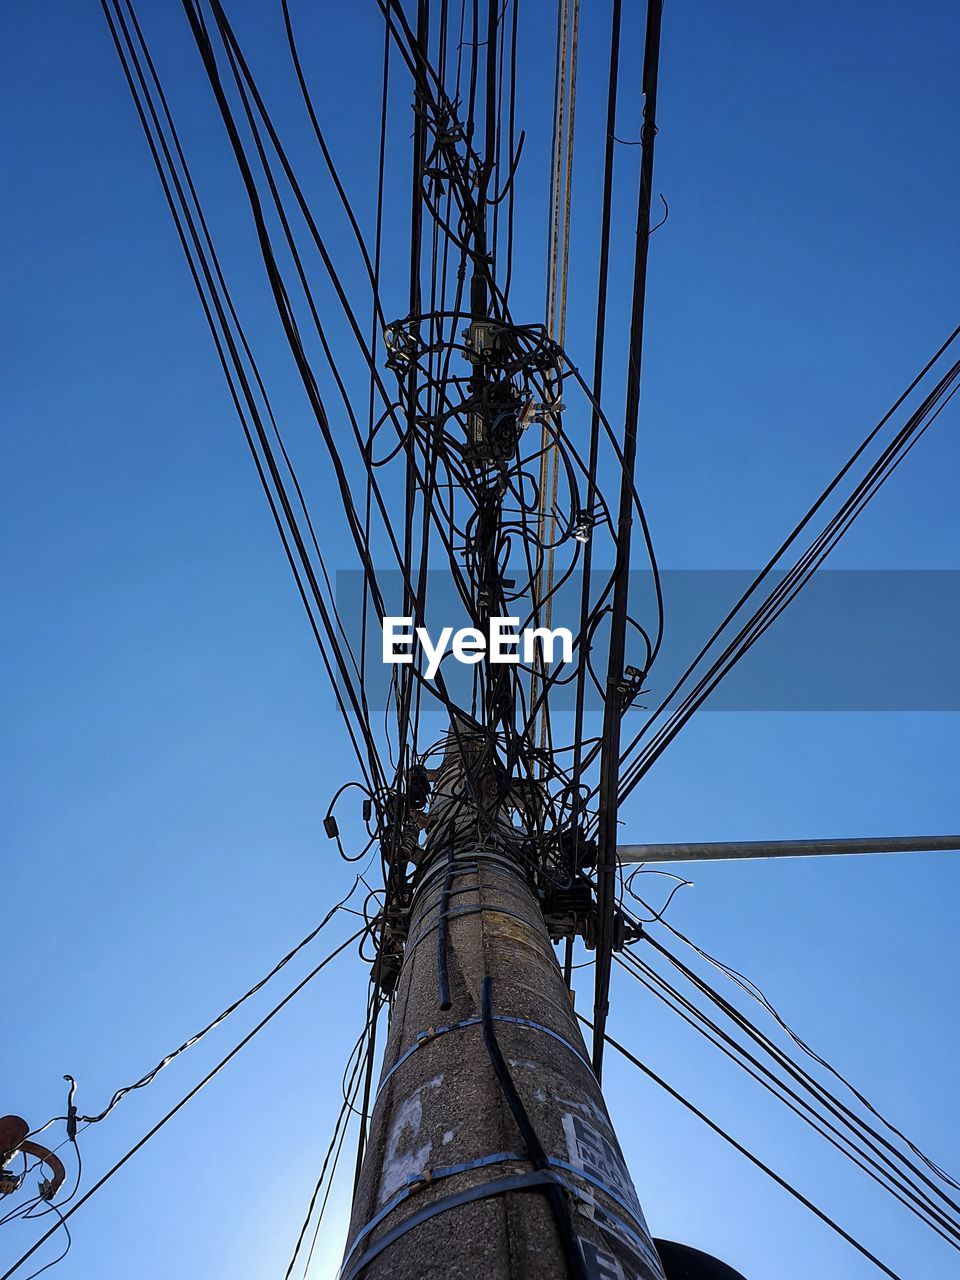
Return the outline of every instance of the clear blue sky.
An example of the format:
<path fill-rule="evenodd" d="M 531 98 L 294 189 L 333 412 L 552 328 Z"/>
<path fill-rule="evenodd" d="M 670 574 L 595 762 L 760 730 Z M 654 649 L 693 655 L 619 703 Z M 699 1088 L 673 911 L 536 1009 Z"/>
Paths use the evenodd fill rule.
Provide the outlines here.
<path fill-rule="evenodd" d="M 268 968 L 351 882 L 319 829 L 330 793 L 346 779 L 343 733 L 224 386 L 98 4 L 46 0 L 6 10 L 0 56 L 3 278 L 2 712 L 4 980 L 0 1107 L 37 1121 L 63 1108 L 62 1073 L 78 1077 L 80 1110 L 96 1110 Z M 656 182 L 672 211 L 652 250 L 640 480 L 662 563 L 671 568 L 754 568 L 959 317 L 958 9 L 946 1 L 784 4 L 667 0 Z M 703 867 L 674 905 L 677 926 L 760 982 L 795 1025 L 942 1164 L 960 1169 L 956 1092 L 959 865 L 943 854 L 921 857 Z M 362 966 L 345 956 L 79 1214 L 61 1278 L 282 1277 L 339 1101 L 339 1072 L 360 1026 Z M 705 714 L 690 725 L 627 806 L 625 830 L 637 841 L 955 831 L 958 718 L 949 714 Z M 726 1256 L 751 1280 L 868 1280 L 873 1268 L 652 1087 L 610 1062 L 607 1094 L 652 1230 Z M 611 1030 L 911 1280 L 954 1276 L 952 1252 L 644 997 L 618 980 Z M 848 567 L 959 568 L 957 410 L 945 414 L 844 543 L 836 563 Z M 241 295 L 253 307 L 265 296 L 235 180 L 178 4 L 149 0 L 141 6 Z M 308 69 L 352 194 L 369 211 L 376 121 L 375 5 L 357 0 L 328 21 L 303 20 Z M 87 1179 L 110 1163 L 255 1020 L 252 1012 L 188 1056 L 84 1139 Z M 241 34 L 256 37 L 256 67 L 293 110 L 276 4 L 232 0 Z M 599 118 L 605 21 L 589 4 L 581 72 L 584 129 Z M 540 293 L 543 174 L 530 162 L 530 249 L 520 283 L 534 307 Z M 626 24 L 623 135 L 635 134 L 640 21 Z M 525 105 L 542 124 L 548 56 L 529 60 Z M 340 1198 L 317 1273 L 332 1275 L 344 1225 Z M 573 309 L 589 311 L 590 261 L 574 264 Z M 0 1260 L 15 1257 L 31 1229 L 0 1230 Z M 258 339 L 281 362 L 280 340 L 264 307 Z M 528 31 L 543 17 L 549 51 L 550 5 L 526 4 Z M 574 357 L 588 364 L 587 328 L 573 319 Z M 311 497 L 329 501 L 328 477 L 316 470 Z M 331 563 L 353 564 L 334 537 Z"/>

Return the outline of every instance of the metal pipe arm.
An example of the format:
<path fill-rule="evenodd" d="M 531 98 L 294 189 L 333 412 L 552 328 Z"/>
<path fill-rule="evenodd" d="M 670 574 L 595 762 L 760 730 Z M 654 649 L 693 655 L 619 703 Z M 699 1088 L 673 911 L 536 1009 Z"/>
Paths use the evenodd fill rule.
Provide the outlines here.
<path fill-rule="evenodd" d="M 617 846 L 617 860 L 623 864 L 736 860 L 759 858 L 826 856 L 846 854 L 884 854 L 941 851 L 960 851 L 960 835 L 940 835 L 797 840 L 644 844 L 622 845 Z"/>

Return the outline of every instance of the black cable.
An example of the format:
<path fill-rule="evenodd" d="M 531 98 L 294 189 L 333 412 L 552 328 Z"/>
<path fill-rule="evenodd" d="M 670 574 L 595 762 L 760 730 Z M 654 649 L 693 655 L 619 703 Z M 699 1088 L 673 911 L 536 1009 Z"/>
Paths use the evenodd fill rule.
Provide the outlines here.
<path fill-rule="evenodd" d="M 482 1035 L 496 1078 L 518 1127 L 528 1155 L 536 1170 L 540 1171 L 550 1169 L 550 1161 L 531 1122 L 502 1052 L 495 1031 L 492 1007 L 492 978 L 487 974 L 483 980 L 481 990 Z M 568 1204 L 563 1191 L 559 1186 L 552 1184 L 545 1188 L 564 1253 L 569 1274 L 579 1280 L 589 1280 L 573 1226 Z"/>
<path fill-rule="evenodd" d="M 337 661 L 340 653 L 312 569 L 259 413 L 249 379 L 242 365 L 241 349 L 248 357 L 254 382 L 264 397 L 267 413 L 276 428 L 259 373 L 229 297 L 164 94 L 129 0 L 126 6 L 145 57 L 190 196 L 196 206 L 196 218 L 192 212 L 147 85 L 119 0 L 111 0 L 113 13 L 106 0 L 100 0 L 151 151 L 200 301 L 205 313 L 240 421 L 324 662 L 362 768 L 366 766 L 327 655 L 320 628 L 312 612 L 304 575 L 310 580 L 310 590 L 320 609 Z M 341 674 L 348 689 L 351 681 L 341 662 Z M 137 81 L 146 103 L 141 102 Z M 246 418 L 248 412 L 256 434 Z M 290 543 L 296 543 L 296 556 Z"/>
<path fill-rule="evenodd" d="M 718 992 L 648 934 L 645 939 L 676 968 L 700 993 L 706 997 L 797 1083 L 819 1101 L 842 1123 L 848 1125 L 861 1141 L 866 1141 L 870 1148 L 899 1178 L 903 1176 L 893 1163 L 891 1157 L 904 1166 L 913 1184 L 921 1183 L 941 1199 L 955 1215 L 960 1214 L 960 1205 L 932 1180 L 864 1118 L 859 1116 L 840 1099 L 790 1058 L 782 1049 Z M 834 1070 L 825 1064 L 853 1093 L 852 1087 Z M 927 1203 L 932 1203 L 921 1186 L 919 1193 Z M 880 1120 L 892 1131 L 897 1132 L 879 1115 Z M 939 1207 L 934 1206 L 935 1211 L 940 1213 Z M 912 1150 L 913 1144 L 906 1142 Z"/>
<path fill-rule="evenodd" d="M 330 909 L 318 926 L 298 943 L 248 990 L 229 1005 L 203 1028 L 162 1058 L 159 1063 L 135 1082 L 117 1090 L 103 1110 L 95 1115 L 78 1115 L 76 1120 L 85 1125 L 97 1123 L 105 1119 L 127 1094 L 151 1084 L 158 1074 L 179 1056 L 196 1044 L 225 1021 L 248 1000 L 256 994 L 300 952 L 314 940 L 338 912 L 342 910 L 355 892 L 359 882 L 358 877 L 347 895 Z"/>
<path fill-rule="evenodd" d="M 626 774 L 619 798 L 625 799 L 713 689 L 791 601 L 864 507 L 957 390 L 960 366 L 957 362 L 942 377 L 879 456 L 812 543 L 726 647 Z M 960 336 L 959 325 L 865 438 L 747 588 L 622 754 L 625 761 L 657 720 L 662 715 L 719 638 L 844 479 L 901 406 L 917 388 Z"/>
<path fill-rule="evenodd" d="M 704 1123 L 713 1131 L 840 1236 L 892 1280 L 904 1280 L 891 1269 L 833 1219 L 784 1178 L 763 1162 L 716 1123 L 610 1035 L 605 1033 L 605 1042 Z M 592 1031 L 594 1026 L 579 1013 L 578 1018 Z"/>
<path fill-rule="evenodd" d="M 662 921 L 663 925 L 677 938 L 736 985 L 761 1006 L 801 1051 L 829 1073 L 841 1084 L 890 1132 L 900 1139 L 927 1168 L 955 1189 L 960 1190 L 960 1182 L 921 1150 L 915 1143 L 871 1102 L 854 1084 L 798 1034 L 787 1022 L 756 983 L 706 951 L 668 922 Z M 661 949 L 674 964 L 677 959 L 661 945 Z"/>
<path fill-rule="evenodd" d="M 70 1231 L 66 1224 L 65 1216 L 57 1205 L 51 1203 L 49 1207 L 59 1218 L 58 1226 L 62 1227 L 66 1237 L 66 1242 L 62 1253 L 47 1263 L 30 1273 L 24 1280 L 34 1280 L 43 1273 L 62 1262 L 70 1251 L 73 1243 Z"/>
<path fill-rule="evenodd" d="M 618 963 L 670 1009 L 696 1030 L 838 1151 L 955 1249 L 960 1249 L 960 1224 L 933 1204 L 930 1197 L 908 1180 L 904 1179 L 872 1142 L 866 1142 L 867 1152 L 861 1147 L 858 1134 L 851 1127 L 852 1137 L 830 1119 L 822 1116 L 812 1104 L 738 1043 L 655 971 L 628 954 L 617 958 Z M 827 1103 L 827 1110 L 843 1123 L 844 1117 Z M 889 1171 L 871 1155 L 870 1150 L 880 1156 L 893 1172 Z"/>
<path fill-rule="evenodd" d="M 320 1171 L 291 1257 L 283 1279 L 290 1280 L 305 1240 L 321 1189 L 328 1178 L 327 1189 L 317 1220 L 314 1236 L 314 1244 L 323 1218 L 330 1189 L 334 1179 L 354 1102 L 362 1082 L 359 1074 L 362 1057 L 358 1057 L 355 1064 L 335 1125 L 322 1162 Z M 368 1019 L 363 1035 L 370 1036 L 376 1019 Z M 310 1260 L 309 1255 L 303 1271 L 306 1276 Z"/>
<path fill-rule="evenodd" d="M 597 885 L 597 961 L 594 1003 L 595 1032 L 592 1053 L 594 1069 L 599 1078 L 601 1072 L 613 945 L 614 892 L 619 784 L 621 719 L 623 711 L 620 689 L 624 671 L 628 601 L 632 510 L 632 487 L 636 461 L 653 171 L 663 0 L 648 0 L 641 90 L 644 96 L 641 133 L 642 147 L 625 414 L 624 419 L 624 467 L 620 488 L 616 569 L 617 575 L 613 597 L 600 762 Z M 658 651 L 662 630 L 657 639 L 651 661 Z"/>
<path fill-rule="evenodd" d="M 455 868 L 454 855 L 455 845 L 452 823 L 449 841 L 447 866 L 442 887 L 437 932 L 437 954 L 438 1000 L 440 1011 L 448 1011 L 452 1006 L 449 986 L 448 963 L 448 914 L 450 897 Z"/>
<path fill-rule="evenodd" d="M 288 1003 L 338 955 L 366 932 L 366 925 L 340 944 L 267 1013 L 247 1035 L 230 1051 L 140 1139 L 103 1174 L 63 1215 L 63 1220 L 68 1219 L 120 1170 L 123 1166 L 236 1056 L 273 1018 Z M 41 1236 L 0 1278 L 8 1280 L 63 1224 L 58 1223 Z"/>

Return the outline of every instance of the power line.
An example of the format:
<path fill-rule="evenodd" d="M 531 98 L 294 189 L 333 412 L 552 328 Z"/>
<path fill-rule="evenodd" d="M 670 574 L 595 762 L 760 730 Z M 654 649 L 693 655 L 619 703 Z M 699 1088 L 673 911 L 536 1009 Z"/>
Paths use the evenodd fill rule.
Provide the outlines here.
<path fill-rule="evenodd" d="M 153 1137 L 227 1065 L 274 1017 L 338 955 L 367 932 L 366 925 L 341 943 L 316 966 L 286 995 L 185 1095 L 142 1137 L 122 1156 L 62 1215 L 61 1220 L 30 1246 L 13 1265 L 0 1276 L 0 1280 L 7 1280 L 80 1208 L 122 1168 Z"/>
<path fill-rule="evenodd" d="M 835 1102 L 829 1094 L 799 1072 L 781 1055 L 774 1053 L 772 1061 L 786 1071 L 786 1080 L 748 1051 L 652 968 L 628 952 L 618 963 L 678 1015 L 856 1166 L 955 1249 L 960 1249 L 960 1223 L 956 1216 L 937 1205 L 913 1177 L 904 1177 L 894 1163 L 870 1137 L 864 1139 L 859 1129 L 870 1129 Z M 812 1102 L 788 1082 L 792 1078 L 813 1098 Z"/>
<path fill-rule="evenodd" d="M 596 934 L 593 1067 L 601 1070 L 612 960 L 628 915 L 617 900 L 615 853 L 618 808 L 717 685 L 783 611 L 960 386 L 960 363 L 947 372 L 882 449 L 879 433 L 950 347 L 951 338 L 831 482 L 625 750 L 621 726 L 662 646 L 664 603 L 651 531 L 636 482 L 641 364 L 653 190 L 662 0 L 648 0 L 644 47 L 636 239 L 623 424 L 605 411 L 606 350 L 621 26 L 621 0 L 613 0 L 603 153 L 594 362 L 589 383 L 565 348 L 580 10 L 578 0 L 559 0 L 544 324 L 513 314 L 514 216 L 525 134 L 516 132 L 517 82 L 524 63 L 516 0 L 461 1 L 458 23 L 448 1 L 417 0 L 413 21 L 401 0 L 377 0 L 384 22 L 379 76 L 376 204 L 372 232 L 358 215 L 325 136 L 286 0 L 281 3 L 283 34 L 309 132 L 363 268 L 361 305 L 300 169 L 300 152 L 277 122 L 222 0 L 181 0 L 231 162 L 243 183 L 245 212 L 277 322 L 317 433 L 330 483 L 329 501 L 362 577 L 359 655 L 338 605 L 308 502 L 231 293 L 156 65 L 131 0 L 101 0 L 228 387 L 360 770 L 333 795 L 322 826 L 348 862 L 379 851 L 383 886 L 367 887 L 362 934 L 374 949 L 367 1021 L 344 1072 L 344 1101 L 287 1274 L 298 1264 L 324 1184 L 314 1243 L 352 1114 L 359 1114 L 357 1178 L 364 1155 L 380 1007 L 392 1002 L 403 957 L 416 948 L 406 937 L 415 892 L 441 848 L 467 842 L 518 867 L 557 931 L 572 919 L 564 966 L 570 984 L 576 935 Z M 759 1035 L 749 1021 L 691 975 L 699 994 L 736 1023 L 732 1035 L 642 959 L 628 954 L 622 962 L 672 1008 L 754 1075 L 941 1234 L 952 1235 L 954 1206 L 915 1163 Z M 371 620 L 396 608 L 423 625 L 436 601 L 431 576 L 438 567 L 448 576 L 455 606 L 478 632 L 497 616 L 549 626 L 577 570 L 583 572 L 573 662 L 548 673 L 544 660 L 476 664 L 467 695 L 440 675 L 428 681 L 420 657 L 394 670 L 380 727 L 374 723 L 366 649 Z M 391 164 L 391 59 L 413 88 L 412 128 L 402 130 L 410 198 L 400 213 L 385 198 Z M 752 602 L 775 567 L 862 460 L 864 473 L 758 608 Z M 634 524 L 652 568 L 655 623 L 631 616 L 628 578 Z M 440 1007 L 451 1002 L 449 949 L 452 881 L 446 879 L 436 937 Z M 357 855 L 345 849 L 333 809 L 349 790 L 371 843 Z M 390 320 L 381 271 L 389 257 L 403 262 L 406 314 Z M 512 1113 L 529 1140 L 523 1101 L 493 1050 L 490 1059 Z M 137 1083 L 118 1092 L 100 1118 L 259 989 L 259 985 Z M 573 686 L 572 738 L 562 742 L 555 713 L 559 690 Z M 584 733 L 587 697 L 594 689 L 603 701 L 603 730 L 593 739 Z M 563 1190 L 551 1183 L 550 1198 L 559 1235 L 571 1245 Z M 450 728 L 438 741 L 425 742 L 425 709 L 441 710 Z M 356 408 L 346 372 L 360 361 L 366 409 Z M 549 1171 L 537 1139 L 526 1146 L 539 1174 Z M 592 581 L 604 547 L 615 567 Z M 448 789 L 453 745 L 459 791 Z M 606 651 L 605 670 L 591 660 L 592 649 Z"/>
<path fill-rule="evenodd" d="M 611 1036 L 605 1034 L 606 1043 L 705 1124 L 713 1131 L 835 1232 L 863 1256 L 871 1262 L 891 1280 L 904 1280 L 884 1263 L 865 1246 L 789 1182 L 767 1165 L 639 1059 Z M 592 1024 L 582 1016 L 577 1016 L 592 1031 Z"/>

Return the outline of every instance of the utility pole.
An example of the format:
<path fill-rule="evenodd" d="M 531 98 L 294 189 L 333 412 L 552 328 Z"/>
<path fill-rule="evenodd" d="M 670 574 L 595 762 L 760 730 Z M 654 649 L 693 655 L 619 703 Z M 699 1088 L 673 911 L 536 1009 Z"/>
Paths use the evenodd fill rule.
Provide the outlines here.
<path fill-rule="evenodd" d="M 545 921 L 543 857 L 521 855 L 514 813 L 524 817 L 524 790 L 515 759 L 498 760 L 497 727 L 513 724 L 515 710 L 502 669 L 486 663 L 481 725 L 455 714 L 433 786 L 425 846 L 417 851 L 407 908 L 394 917 L 389 955 L 404 946 L 382 1069 L 355 1189 L 349 1234 L 340 1279 L 442 1280 L 666 1280 L 621 1152 Z M 485 51 L 484 134 L 469 222 L 471 269 L 466 356 L 471 365 L 466 416 L 467 460 L 475 484 L 476 524 L 472 560 L 472 618 L 479 629 L 507 611 L 498 548 L 506 460 L 517 450 L 519 399 L 497 368 L 498 307 L 485 217 L 498 164 L 497 67 L 499 3 L 488 0 Z M 653 102 L 650 46 L 659 46 L 660 0 L 651 0 L 644 90 Z M 426 8 L 418 8 L 417 71 L 424 98 L 430 93 L 425 70 Z M 652 113 L 644 126 L 644 196 L 648 223 Z M 419 403 L 412 370 L 407 387 L 411 416 Z M 612 907 L 601 927 L 607 938 L 614 928 Z M 629 496 L 621 527 L 629 535 Z"/>
<path fill-rule="evenodd" d="M 491 808 L 494 787 L 481 735 L 470 735 L 461 721 L 447 737 L 444 760 L 435 777 L 429 840 L 415 877 L 406 944 L 340 1280 L 459 1278 L 662 1280 L 664 1276 L 597 1082 L 547 930 L 540 900 L 524 868 L 490 829 L 490 817 L 507 825 L 507 810 Z"/>
<path fill-rule="evenodd" d="M 324 445 L 364 580 L 363 639 L 369 607 L 385 612 L 373 554 L 385 547 L 402 570 L 404 618 L 425 622 L 428 571 L 445 561 L 477 633 L 522 613 L 551 624 L 556 594 L 579 563 L 583 570 L 573 744 L 554 739 L 548 707 L 551 686 L 545 660 L 488 658 L 473 680 L 470 718 L 410 656 L 396 681 L 396 732 L 385 723 L 382 755 L 364 688 L 365 665 L 352 662 L 307 504 L 225 279 L 168 103 L 130 0 L 103 0 L 108 21 L 247 441 L 362 771 L 335 794 L 323 826 L 337 839 L 333 805 L 347 787 L 360 787 L 370 844 L 379 841 L 385 879 L 379 914 L 356 934 L 376 943 L 362 1108 L 351 1222 L 340 1280 L 740 1280 L 730 1268 L 685 1245 L 652 1240 L 602 1096 L 600 1077 L 605 1042 L 651 1071 L 605 1034 L 613 953 L 641 932 L 618 905 L 617 874 L 626 863 L 958 848 L 958 836 L 678 845 L 617 845 L 619 804 L 641 776 L 636 759 L 622 779 L 621 722 L 659 651 L 663 613 L 659 584 L 656 639 L 630 615 L 629 572 L 635 519 L 656 575 L 656 558 L 635 484 L 663 0 L 646 0 L 636 237 L 622 432 L 602 410 L 622 0 L 612 0 L 592 392 L 564 348 L 580 0 L 559 0 L 554 155 L 545 324 L 515 322 L 511 309 L 515 181 L 524 135 L 515 131 L 516 85 L 531 63 L 517 56 L 518 3 L 476 0 L 455 31 L 446 3 L 431 28 L 431 0 L 416 0 L 415 31 L 400 0 L 377 0 L 386 20 L 375 243 L 372 256 L 321 132 L 284 4 L 288 41 L 310 122 L 370 277 L 374 328 L 369 340 L 220 1 L 182 0 L 243 181 L 274 303 Z M 391 56 L 399 56 L 414 84 L 408 315 L 387 325 L 380 296 L 384 217 L 393 218 L 386 166 Z M 797 564 L 792 581 L 836 537 L 951 395 L 958 364 L 925 400 Z M 305 263 L 317 253 L 370 376 L 366 433 L 354 412 Z M 51 1169 L 38 1197 L 52 1200 L 65 1175 L 56 1153 L 31 1142 L 25 1120 L 0 1116 L 0 1195 L 20 1190 L 12 1160 L 32 1154 Z M 592 1055 L 581 1037 L 569 987 L 575 935 L 596 951 Z M 10 1276 L 310 979 L 310 975 L 53 1225 L 5 1275 Z M 429 770 L 417 742 L 428 691 L 451 717 L 440 768 Z M 874 1262 L 873 1255 L 663 1081 L 659 1083 Z M 594 531 L 605 529 L 617 554 L 608 584 L 596 595 L 590 587 Z M 376 474 L 396 457 L 405 464 L 402 534 Z M 576 446 L 586 416 L 564 417 L 564 383 L 591 405 L 588 461 Z M 390 1021 L 378 1088 L 372 1089 L 378 997 L 389 999 Z M 583 731 L 587 679 L 601 690 L 605 710 L 599 739 Z M 881 1174 L 888 1191 L 910 1184 L 862 1153 L 855 1115 L 845 1108 L 856 1141 L 823 1123 Z M 335 434 L 321 391 L 330 370 L 348 422 Z M 605 681 L 589 662 L 597 628 L 610 615 Z M 950 1222 L 922 1190 L 908 1197 L 938 1230 Z M 383 385 L 375 330 L 382 325 L 385 366 L 399 377 L 398 399 Z M 762 573 L 766 575 L 853 463 L 848 463 Z M 643 669 L 628 664 L 634 627 L 646 643 Z M 738 635 L 746 652 L 774 596 Z M 616 511 L 601 491 L 611 466 L 620 479 Z M 520 441 L 534 421 L 543 427 L 540 453 Z M 555 573 L 555 549 L 576 544 L 567 571 Z M 400 433 L 385 455 L 376 440 L 389 423 Z M 774 1094 L 801 1099 L 764 1068 Z M 471 365 L 466 378 L 449 372 L 457 352 Z M 565 975 L 552 950 L 562 937 L 568 941 Z M 360 471 L 342 465 L 352 435 Z M 71 1090 L 66 1135 L 77 1132 Z M 365 488 L 363 514 L 352 490 L 359 479 Z M 677 727 L 699 706 L 689 695 Z M 568 495 L 558 499 L 562 460 Z M 760 1064 L 725 1034 L 742 1058 Z"/>

